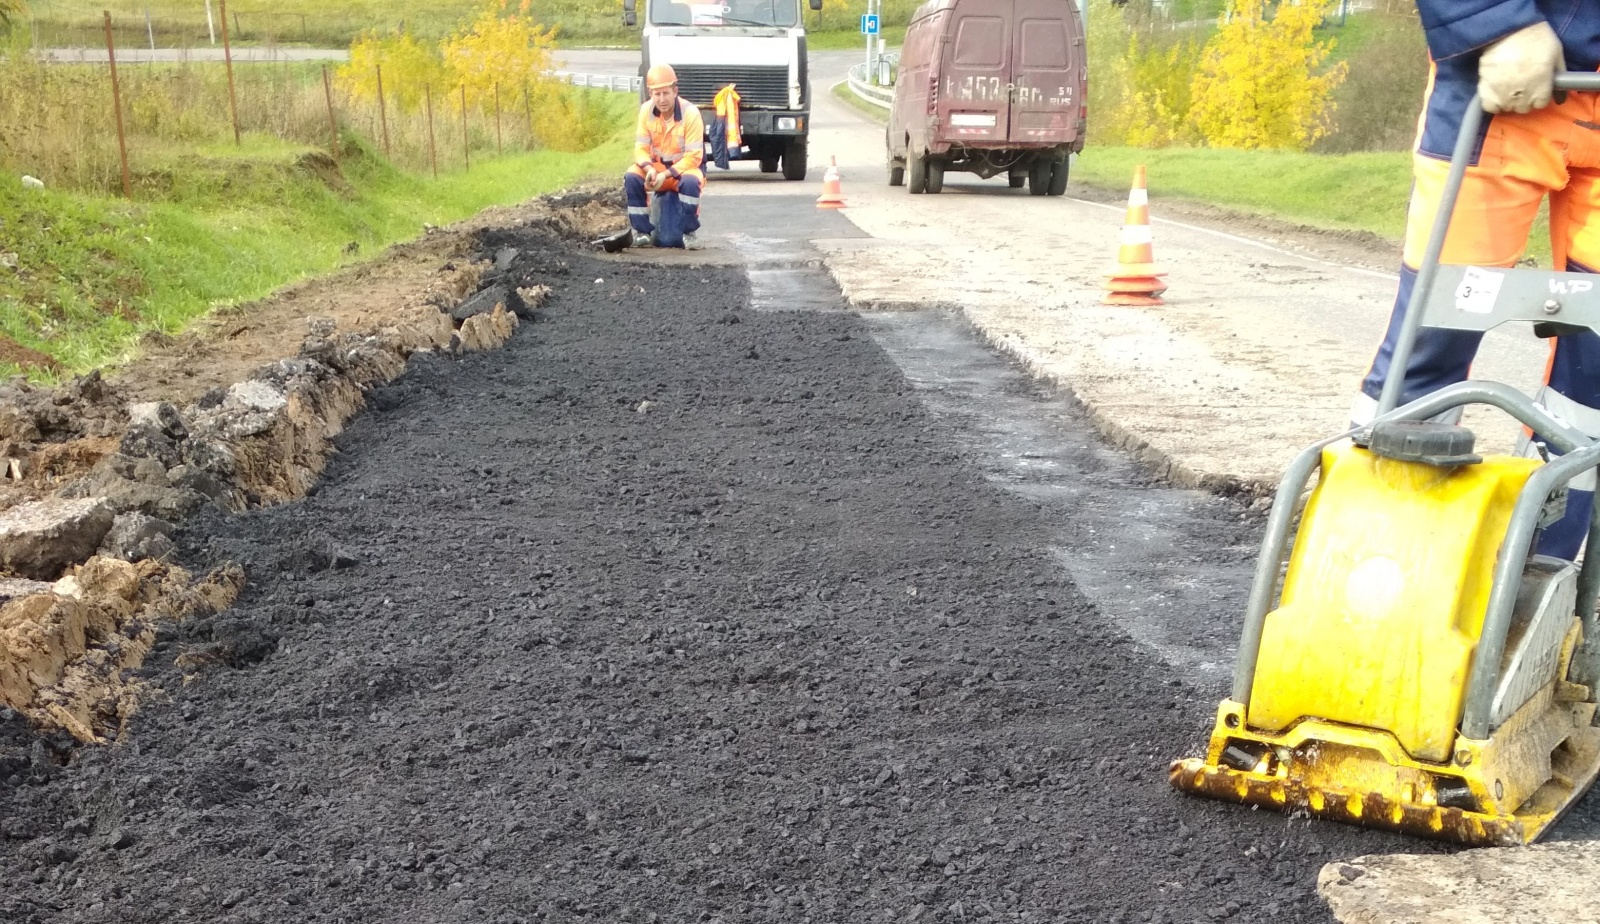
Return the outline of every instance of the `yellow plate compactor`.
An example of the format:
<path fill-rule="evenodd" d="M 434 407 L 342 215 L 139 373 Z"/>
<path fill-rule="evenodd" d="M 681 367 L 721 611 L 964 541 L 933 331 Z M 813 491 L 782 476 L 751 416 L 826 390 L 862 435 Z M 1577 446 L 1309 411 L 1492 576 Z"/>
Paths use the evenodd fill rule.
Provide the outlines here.
<path fill-rule="evenodd" d="M 1594 612 L 1600 587 L 1600 505 L 1596 503 L 1583 564 L 1533 554 L 1539 530 L 1563 514 L 1569 482 L 1590 479 L 1600 461 L 1600 445 L 1509 386 L 1476 380 L 1454 385 L 1395 410 L 1402 376 L 1389 375 L 1374 423 L 1311 446 L 1293 461 L 1278 490 L 1254 578 L 1231 696 L 1221 703 L 1205 758 L 1175 761 L 1169 772 L 1174 787 L 1199 795 L 1476 846 L 1524 844 L 1539 838 L 1587 789 L 1600 770 L 1600 727 L 1596 727 L 1596 689 L 1600 684 L 1600 629 Z M 1532 321 L 1541 335 L 1600 326 L 1600 276 L 1438 264 L 1439 256 L 1482 113 L 1475 100 L 1458 141 L 1443 200 L 1389 368 L 1405 370 L 1419 326 L 1484 331 L 1510 321 Z M 1475 455 L 1471 431 L 1443 422 L 1470 404 L 1491 405 L 1515 417 L 1533 437 L 1538 457 Z M 1558 77 L 1558 88 L 1600 91 L 1600 74 Z"/>

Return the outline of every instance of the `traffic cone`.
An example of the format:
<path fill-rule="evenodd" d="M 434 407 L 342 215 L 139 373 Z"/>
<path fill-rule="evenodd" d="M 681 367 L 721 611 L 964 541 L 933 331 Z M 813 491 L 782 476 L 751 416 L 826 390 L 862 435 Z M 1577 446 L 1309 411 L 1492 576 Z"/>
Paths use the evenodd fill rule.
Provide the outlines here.
<path fill-rule="evenodd" d="M 1152 237 L 1149 219 L 1145 166 L 1139 165 L 1136 170 L 1128 202 L 1127 213 L 1116 263 L 1108 273 L 1102 303 L 1126 306 L 1153 306 L 1164 304 L 1160 296 L 1167 288 L 1161 277 L 1165 275 L 1154 263 Z"/>
<path fill-rule="evenodd" d="M 837 168 L 836 157 L 833 157 L 823 179 L 823 190 L 817 201 L 817 209 L 834 209 L 845 208 L 846 204 L 842 192 L 840 178 Z"/>

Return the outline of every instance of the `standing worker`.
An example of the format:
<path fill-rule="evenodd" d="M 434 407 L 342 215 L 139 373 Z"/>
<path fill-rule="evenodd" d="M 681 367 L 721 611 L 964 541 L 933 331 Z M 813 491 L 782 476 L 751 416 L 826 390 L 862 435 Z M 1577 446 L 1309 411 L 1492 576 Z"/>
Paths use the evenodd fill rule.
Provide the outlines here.
<path fill-rule="evenodd" d="M 1588 273 L 1600 270 L 1600 94 L 1575 92 L 1553 101 L 1553 75 L 1568 69 L 1591 72 L 1600 68 L 1600 3 L 1595 0 L 1419 0 L 1418 5 L 1433 65 L 1413 157 L 1414 183 L 1408 216 L 1398 294 L 1387 332 L 1352 410 L 1353 423 L 1364 426 L 1373 417 L 1444 187 L 1452 150 L 1466 108 L 1476 90 L 1487 113 L 1475 160 L 1469 163 L 1440 262 L 1510 268 L 1522 255 L 1542 199 L 1548 193 L 1551 240 L 1555 269 Z M 1538 401 L 1555 416 L 1592 437 L 1600 437 L 1600 336 L 1588 330 L 1557 336 Z M 1466 378 L 1482 335 L 1476 332 L 1422 328 L 1405 371 L 1401 405 Z M 1571 481 L 1566 517 L 1542 532 L 1540 553 L 1575 560 L 1586 534 L 1595 488 L 1593 471 Z"/>
<path fill-rule="evenodd" d="M 625 175 L 625 191 L 634 247 L 649 247 L 655 244 L 647 193 L 676 192 L 681 213 L 683 247 L 698 250 L 699 200 L 703 185 L 704 129 L 701 115 L 693 104 L 677 96 L 677 75 L 670 65 L 657 65 L 648 70 L 645 82 L 651 99 L 641 105 L 637 121 L 634 161 Z"/>

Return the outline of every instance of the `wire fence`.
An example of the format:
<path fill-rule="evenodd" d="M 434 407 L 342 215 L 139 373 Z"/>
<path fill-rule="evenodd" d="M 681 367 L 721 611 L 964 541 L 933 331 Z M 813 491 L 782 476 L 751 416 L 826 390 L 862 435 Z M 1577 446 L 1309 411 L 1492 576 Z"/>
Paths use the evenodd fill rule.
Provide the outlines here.
<path fill-rule="evenodd" d="M 437 40 L 453 33 L 480 3 L 469 0 L 409 0 L 403 4 L 373 0 L 346 0 L 337 4 L 319 4 L 305 0 L 241 0 L 228 6 L 227 23 L 233 43 L 255 45 L 288 44 L 332 48 L 346 47 L 362 33 L 406 31 L 424 40 Z M 219 0 L 127 0 L 107 4 L 102 0 L 28 0 L 27 31 L 37 48 L 99 45 L 101 17 L 104 7 L 111 6 L 114 36 L 119 48 L 178 48 L 221 47 L 222 18 Z M 561 22 L 563 37 L 611 43 L 637 37 L 637 33 L 622 26 L 620 6 L 613 0 L 531 0 L 528 13 L 540 22 Z"/>
<path fill-rule="evenodd" d="M 101 63 L 61 64 L 14 52 L 0 59 L 0 165 L 52 185 L 137 196 L 141 188 L 157 195 L 174 186 L 196 158 L 254 156 L 287 146 L 323 148 L 336 161 L 362 146 L 409 170 L 434 173 L 471 167 L 472 163 L 504 152 L 547 147 L 578 151 L 605 140 L 630 98 L 568 87 L 554 74 L 530 73 L 522 80 L 478 87 L 410 84 L 406 74 L 371 65 L 371 73 L 351 73 L 355 65 L 290 60 L 244 63 L 232 60 L 231 27 L 218 29 L 224 60 L 131 64 L 119 59 L 116 25 L 109 13 L 103 18 Z M 631 81 L 621 80 L 614 89 L 631 90 Z"/>

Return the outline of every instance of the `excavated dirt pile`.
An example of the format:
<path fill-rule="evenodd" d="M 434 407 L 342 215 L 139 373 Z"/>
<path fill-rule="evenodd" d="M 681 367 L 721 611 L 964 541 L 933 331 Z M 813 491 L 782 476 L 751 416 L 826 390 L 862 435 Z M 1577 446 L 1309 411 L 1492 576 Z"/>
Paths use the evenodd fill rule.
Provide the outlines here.
<path fill-rule="evenodd" d="M 316 483 L 340 431 L 364 405 L 368 391 L 399 376 L 412 353 L 437 350 L 451 355 L 498 348 L 509 340 L 521 319 L 532 320 L 550 292 L 539 265 L 514 247 L 495 248 L 477 258 L 479 225 L 471 224 L 395 248 L 386 259 L 341 273 L 342 296 L 324 291 L 331 282 L 299 286 L 266 301 L 234 310 L 181 337 L 151 336 L 144 356 L 111 380 L 95 372 L 52 390 L 19 379 L 0 387 L 0 702 L 44 728 L 64 729 L 86 742 L 114 733 L 137 699 L 121 672 L 138 665 L 148 647 L 149 627 L 159 618 L 215 611 L 236 593 L 239 576 L 221 571 L 194 583 L 184 571 L 159 564 L 171 553 L 173 529 L 200 510 L 238 511 L 300 499 Z M 537 235 L 570 241 L 583 236 L 597 197 L 583 195 L 541 202 L 498 216 Z M 365 294 L 351 282 L 389 279 L 375 288 L 391 302 L 351 309 Z M 275 357 L 249 369 L 238 358 Z M 299 343 L 285 342 L 285 331 L 298 332 Z M 107 574 L 119 578 L 101 594 Z"/>
<path fill-rule="evenodd" d="M 157 689 L 116 745 L 74 749 L 40 738 L 0 769 L 0 919 L 9 922 L 623 922 L 1328 922 L 1312 887 L 1326 855 L 1382 852 L 1393 838 L 1187 799 L 1166 787 L 1166 760 L 1192 746 L 1201 697 L 1094 611 L 1039 544 L 1040 511 L 985 479 L 852 314 L 753 312 L 737 270 L 601 262 L 555 245 L 555 230 L 485 235 L 486 257 L 512 249 L 554 287 L 542 322 L 495 354 L 414 356 L 405 376 L 372 389 L 315 490 L 298 503 L 240 512 L 208 506 L 178 534 L 179 561 L 195 572 L 239 564 L 250 579 L 229 611 L 160 624 L 139 681 Z M 0 740 L 23 741 L 11 715 Z"/>

